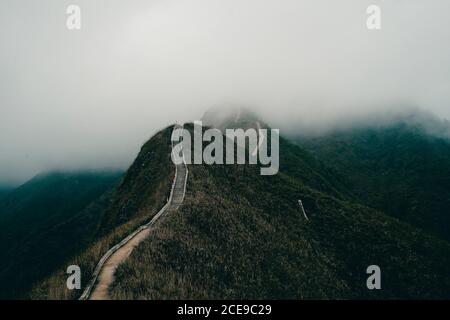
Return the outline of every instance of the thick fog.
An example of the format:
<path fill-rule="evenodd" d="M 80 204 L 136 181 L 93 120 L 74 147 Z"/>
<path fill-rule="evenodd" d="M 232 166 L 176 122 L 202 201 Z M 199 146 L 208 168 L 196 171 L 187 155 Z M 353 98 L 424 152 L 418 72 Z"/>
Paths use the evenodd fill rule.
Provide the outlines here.
<path fill-rule="evenodd" d="M 19 183 L 42 171 L 57 169 L 125 168 L 135 157 L 140 147 L 156 130 L 173 122 L 199 119 L 204 111 L 212 106 L 244 105 L 259 110 L 265 119 L 287 129 L 327 128 L 343 121 L 349 124 L 377 114 L 389 114 L 409 108 L 419 108 L 450 119 L 450 2 L 446 0 L 398 0 L 394 1 L 336 0 L 89 0 L 0 0 L 0 183 Z M 66 9 L 71 3 L 81 7 L 81 30 L 69 31 L 66 26 Z M 368 30 L 366 9 L 371 3 L 381 7 L 381 30 Z"/>

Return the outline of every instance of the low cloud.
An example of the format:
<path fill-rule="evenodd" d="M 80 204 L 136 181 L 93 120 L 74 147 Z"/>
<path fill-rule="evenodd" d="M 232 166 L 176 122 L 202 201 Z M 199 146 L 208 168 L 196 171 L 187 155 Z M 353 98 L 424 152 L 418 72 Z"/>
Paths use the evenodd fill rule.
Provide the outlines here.
<path fill-rule="evenodd" d="M 0 7 L 0 182 L 21 182 L 42 171 L 53 169 L 104 168 L 124 168 L 133 160 L 143 142 L 159 129 L 177 120 L 185 121 L 199 119 L 204 111 L 214 105 L 242 105 L 255 107 L 270 121 L 289 127 L 327 128 L 344 121 L 351 123 L 380 112 L 386 114 L 413 107 L 429 111 L 443 118 L 450 118 L 450 21 L 448 17 L 450 4 L 447 0 L 421 1 L 312 0 L 308 1 L 288 0 L 198 0 L 194 1 L 174 0 L 97 0 L 53 1 L 3 0 Z M 66 7 L 76 2 L 82 9 L 82 30 L 70 32 L 66 28 Z M 366 27 L 366 8 L 371 4 L 379 4 L 382 10 L 382 30 L 369 32 Z"/>

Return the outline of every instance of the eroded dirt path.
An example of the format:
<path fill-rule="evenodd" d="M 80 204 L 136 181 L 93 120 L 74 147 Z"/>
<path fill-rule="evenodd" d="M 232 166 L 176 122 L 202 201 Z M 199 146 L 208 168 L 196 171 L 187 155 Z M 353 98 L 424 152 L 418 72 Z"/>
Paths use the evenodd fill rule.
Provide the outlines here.
<path fill-rule="evenodd" d="M 109 288 L 112 284 L 114 280 L 114 274 L 117 268 L 120 264 L 126 260 L 131 253 L 150 233 L 150 228 L 146 228 L 140 232 L 128 242 L 114 253 L 110 257 L 104 264 L 98 277 L 97 283 L 90 297 L 91 300 L 104 300 L 108 299 Z"/>

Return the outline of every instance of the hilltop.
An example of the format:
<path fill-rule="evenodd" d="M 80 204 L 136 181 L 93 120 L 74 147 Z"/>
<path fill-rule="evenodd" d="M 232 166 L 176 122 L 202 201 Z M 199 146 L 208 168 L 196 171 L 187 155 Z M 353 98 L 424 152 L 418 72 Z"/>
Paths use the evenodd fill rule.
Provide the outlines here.
<path fill-rule="evenodd" d="M 280 137 L 280 172 L 274 176 L 260 176 L 258 165 L 190 165 L 186 197 L 179 209 L 166 216 L 143 242 L 117 270 L 110 294 L 113 299 L 177 299 L 274 298 L 299 299 L 306 298 L 329 299 L 382 299 L 449 298 L 450 272 L 450 244 L 407 221 L 401 221 L 360 195 L 347 172 L 318 156 L 311 147 Z M 173 175 L 173 165 L 170 160 L 170 127 L 157 134 L 146 143 L 108 202 L 109 206 L 103 211 L 96 236 L 80 253 L 67 259 L 66 265 L 75 264 L 82 266 L 83 279 L 89 279 L 98 260 L 111 247 L 144 222 L 149 220 L 166 201 Z M 78 297 L 77 292 L 65 290 L 65 275 L 61 268 L 45 281 L 38 283 L 30 294 L 31 298 L 72 299 Z M 241 112 L 239 116 L 233 115 L 222 121 L 220 127 L 254 127 L 257 120 L 261 126 L 268 126 L 256 117 L 243 117 Z M 366 268 L 371 265 L 379 265 L 382 271 L 382 290 L 368 290 L 366 286 Z M 303 202 L 308 221 L 299 207 L 298 200 Z M 208 121 L 209 126 L 214 126 L 214 121 Z"/>
<path fill-rule="evenodd" d="M 374 209 L 352 200 L 352 195 L 345 190 L 341 190 L 335 180 L 327 181 L 327 172 L 320 171 L 324 166 L 305 150 L 284 139 L 281 150 L 283 171 L 272 177 L 260 177 L 256 166 L 191 165 L 186 198 L 181 210 L 167 218 L 118 270 L 111 296 L 117 299 L 279 299 L 298 299 L 307 298 L 322 299 L 375 298 L 448 298 L 449 272 L 448 266 L 450 249 L 449 244 Z M 383 269 L 383 291 L 369 291 L 366 286 L 366 268 L 374 263 Z M 303 216 L 298 205 L 299 198 L 303 202 L 309 218 L 309 223 Z M 237 125 L 234 119 L 232 123 L 222 124 L 222 128 Z"/>

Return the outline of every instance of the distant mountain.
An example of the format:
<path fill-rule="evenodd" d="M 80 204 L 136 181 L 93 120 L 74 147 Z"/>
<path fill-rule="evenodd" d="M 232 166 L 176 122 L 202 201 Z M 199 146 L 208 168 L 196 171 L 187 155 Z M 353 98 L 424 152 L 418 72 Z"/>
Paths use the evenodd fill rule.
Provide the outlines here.
<path fill-rule="evenodd" d="M 429 131 L 430 123 L 424 123 L 398 120 L 387 125 L 362 127 L 354 129 L 340 130 L 316 137 L 297 137 L 298 143 L 328 167 L 346 178 L 342 181 L 346 187 L 360 202 L 384 212 L 389 215 L 397 218 L 445 239 L 450 241 L 450 139 L 442 135 L 437 135 Z"/>
<path fill-rule="evenodd" d="M 109 189 L 114 187 L 122 176 L 122 172 L 78 172 L 74 173 L 55 172 L 39 175 L 7 195 L 0 202 L 0 284 L 0 298 L 19 296 L 24 290 L 29 288 L 33 282 L 46 275 L 68 257 L 79 249 L 85 239 L 91 237 L 96 228 L 101 216 L 98 212 L 89 212 L 88 207 Z"/>
<path fill-rule="evenodd" d="M 12 187 L 4 186 L 0 186 L 0 200 L 13 190 L 15 189 Z"/>
<path fill-rule="evenodd" d="M 189 172 L 186 197 L 179 210 L 162 218 L 150 235 L 117 270 L 110 296 L 115 299 L 174 299 L 275 298 L 298 299 L 306 298 L 327 299 L 385 299 L 450 298 L 450 244 L 423 231 L 422 226 L 417 227 L 394 218 L 375 205 L 373 199 L 356 187 L 349 172 L 337 165 L 333 166 L 332 157 L 338 157 L 340 150 L 329 154 L 330 160 L 320 156 L 310 141 L 302 141 L 300 146 L 285 138 L 280 139 L 280 172 L 274 176 L 261 176 L 257 165 L 188 165 Z M 167 200 L 174 172 L 174 166 L 170 159 L 170 138 L 172 127 L 158 133 L 147 142 L 117 188 L 108 198 L 108 206 L 99 206 L 102 216 L 95 234 L 78 253 L 68 256 L 64 263 L 55 268 L 51 276 L 37 283 L 28 295 L 35 299 L 77 299 L 82 291 L 68 291 L 65 287 L 64 267 L 69 264 L 78 264 L 83 272 L 83 287 L 87 284 L 99 259 L 113 246 L 143 223 L 149 221 Z M 262 121 L 239 110 L 225 117 L 212 113 L 206 124 L 213 126 L 215 121 L 220 120 L 220 128 L 243 127 L 267 126 Z M 382 272 L 382 290 L 368 290 L 366 268 L 371 265 L 378 265 Z M 390 172 L 390 176 L 400 175 L 405 182 L 402 166 L 395 165 Z M 421 172 L 420 161 L 414 161 L 410 172 Z M 438 143 L 436 155 L 443 154 L 442 145 Z M 299 199 L 304 204 L 304 214 L 299 205 Z M 406 189 L 412 193 L 423 190 Z M 388 142 L 385 152 L 391 150 Z M 364 190 L 365 182 L 358 185 Z M 186 128 L 192 129 L 192 125 L 187 123 Z"/>

